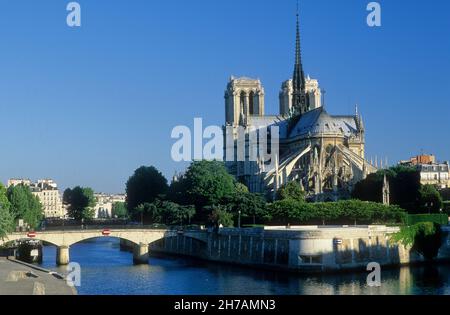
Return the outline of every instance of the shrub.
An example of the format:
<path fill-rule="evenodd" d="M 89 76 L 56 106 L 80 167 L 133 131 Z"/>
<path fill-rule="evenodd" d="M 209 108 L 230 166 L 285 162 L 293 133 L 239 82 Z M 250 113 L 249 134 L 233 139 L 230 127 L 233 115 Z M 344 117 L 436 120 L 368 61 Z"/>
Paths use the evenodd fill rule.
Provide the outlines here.
<path fill-rule="evenodd" d="M 214 206 L 213 205 L 211 214 L 209 216 L 209 223 L 213 226 L 217 226 L 221 225 L 225 227 L 233 227 L 234 225 L 233 214 L 228 211 L 225 207 L 221 206 Z"/>
<path fill-rule="evenodd" d="M 434 223 L 442 225 L 447 225 L 449 220 L 448 215 L 446 214 L 419 214 L 415 215 L 407 215 L 407 219 L 405 223 L 409 226 L 417 224 L 417 223 L 428 222 Z"/>
<path fill-rule="evenodd" d="M 404 210 L 396 206 L 387 206 L 382 204 L 371 202 L 365 202 L 357 200 L 352 200 L 324 203 L 311 203 L 301 202 L 291 199 L 287 199 L 274 202 L 269 207 L 270 213 L 276 223 L 291 224 L 301 224 L 314 223 L 329 224 L 330 222 L 354 224 L 361 223 L 371 224 L 380 223 L 404 223 L 406 214 Z"/>
<path fill-rule="evenodd" d="M 299 183 L 295 181 L 292 181 L 283 186 L 278 192 L 277 195 L 277 199 L 279 200 L 292 199 L 298 201 L 304 201 L 305 199 L 305 193 L 302 189 Z"/>
<path fill-rule="evenodd" d="M 429 222 L 423 222 L 410 226 L 403 227 L 400 232 L 393 235 L 392 238 L 393 241 L 399 242 L 407 246 L 412 246 L 412 249 L 416 251 L 422 255 L 426 260 L 432 260 L 437 257 L 440 248 L 442 244 L 442 233 L 440 225 L 435 223 Z"/>
<path fill-rule="evenodd" d="M 446 201 L 444 202 L 443 203 L 443 212 L 447 214 L 449 217 L 450 215 L 450 201 Z"/>

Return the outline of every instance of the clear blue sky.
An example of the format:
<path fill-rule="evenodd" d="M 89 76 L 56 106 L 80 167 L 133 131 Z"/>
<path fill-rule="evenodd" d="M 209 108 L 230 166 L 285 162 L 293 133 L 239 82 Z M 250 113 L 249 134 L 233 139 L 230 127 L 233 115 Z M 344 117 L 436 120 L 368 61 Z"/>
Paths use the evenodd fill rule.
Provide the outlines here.
<path fill-rule="evenodd" d="M 185 167 L 170 160 L 171 130 L 175 125 L 193 125 L 193 117 L 203 117 L 206 124 L 222 124 L 224 120 L 224 89 L 230 75 L 243 75 L 261 78 L 265 88 L 267 113 L 278 113 L 278 94 L 281 82 L 291 76 L 293 68 L 295 29 L 295 0 L 144 0 L 78 1 L 82 8 L 82 28 L 72 29 L 66 25 L 66 0 L 0 0 L 0 123 L 1 137 L 0 180 L 4 182 L 10 177 L 53 178 L 63 187 L 78 185 L 91 186 L 97 191 L 121 192 L 128 177 L 140 165 L 155 165 L 168 177 Z M 450 2 L 446 0 L 382 0 L 382 28 L 370 29 L 366 23 L 368 0 L 301 0 L 302 49 L 305 72 L 318 79 L 326 94 L 327 111 L 335 115 L 353 113 L 355 103 L 359 104 L 367 129 L 367 156 L 388 156 L 392 163 L 423 151 L 436 154 L 440 160 L 450 160 L 449 136 L 450 132 Z"/>

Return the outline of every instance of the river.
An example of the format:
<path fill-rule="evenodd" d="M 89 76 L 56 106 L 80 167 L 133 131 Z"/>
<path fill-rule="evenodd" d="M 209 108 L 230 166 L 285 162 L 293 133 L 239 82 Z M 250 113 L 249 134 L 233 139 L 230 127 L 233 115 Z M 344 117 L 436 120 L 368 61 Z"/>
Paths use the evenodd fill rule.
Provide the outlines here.
<path fill-rule="evenodd" d="M 133 266 L 131 253 L 120 251 L 118 239 L 102 238 L 73 245 L 70 250 L 71 261 L 79 263 L 81 267 L 81 286 L 76 289 L 80 295 L 331 295 L 335 294 L 344 295 L 376 294 L 415 295 L 419 294 L 450 295 L 450 266 L 446 265 L 434 267 L 406 267 L 382 272 L 382 287 L 373 288 L 366 285 L 367 273 L 349 273 L 337 275 L 301 276 L 294 274 L 260 270 L 206 262 L 192 259 L 168 257 L 151 257 L 148 265 Z M 56 267 L 55 263 L 56 247 L 44 247 L 43 267 L 67 274 L 66 267 Z"/>

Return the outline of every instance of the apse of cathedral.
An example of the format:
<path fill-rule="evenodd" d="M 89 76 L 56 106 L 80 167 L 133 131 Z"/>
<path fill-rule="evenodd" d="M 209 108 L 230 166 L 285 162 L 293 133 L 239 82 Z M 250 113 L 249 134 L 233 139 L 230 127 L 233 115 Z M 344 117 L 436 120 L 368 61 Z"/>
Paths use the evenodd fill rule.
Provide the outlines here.
<path fill-rule="evenodd" d="M 269 198 L 274 198 L 281 187 L 291 181 L 297 181 L 306 193 L 308 199 L 318 201 L 332 201 L 349 197 L 355 184 L 378 169 L 365 159 L 365 129 L 363 120 L 356 107 L 354 115 L 330 115 L 324 107 L 321 90 L 318 81 L 304 74 L 301 53 L 299 19 L 297 14 L 295 60 L 293 78 L 283 82 L 279 96 L 280 111 L 278 115 L 265 115 L 264 89 L 260 80 L 243 77 L 239 78 L 231 77 L 225 92 L 226 129 L 231 127 L 233 136 L 232 146 L 237 150 L 239 130 L 244 130 L 246 135 L 245 139 L 246 157 L 243 161 L 236 159 L 226 163 L 229 171 L 252 192 L 265 194 Z M 269 134 L 275 125 L 279 131 L 279 149 L 274 163 L 269 163 L 259 157 L 255 160 L 249 159 L 250 144 L 249 139 L 250 130 L 265 128 Z"/>

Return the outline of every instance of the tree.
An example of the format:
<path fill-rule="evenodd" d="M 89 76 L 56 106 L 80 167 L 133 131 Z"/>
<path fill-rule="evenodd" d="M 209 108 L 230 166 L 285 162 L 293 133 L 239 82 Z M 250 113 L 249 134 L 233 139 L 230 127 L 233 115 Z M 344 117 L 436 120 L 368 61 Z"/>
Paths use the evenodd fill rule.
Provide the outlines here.
<path fill-rule="evenodd" d="M 33 195 L 31 193 L 27 194 L 28 198 L 28 211 L 25 212 L 24 221 L 28 223 L 30 227 L 34 228 L 38 227 L 44 217 L 43 208 L 38 197 Z"/>
<path fill-rule="evenodd" d="M 245 220 L 251 219 L 251 223 L 255 224 L 259 221 L 266 221 L 268 218 L 267 204 L 265 199 L 262 195 L 258 194 L 249 193 L 247 189 L 247 192 L 241 193 L 237 192 L 225 198 L 223 203 L 227 206 L 233 214 L 237 217 L 240 211 L 242 219 Z M 237 187 L 239 192 L 240 190 L 239 188 L 238 183 Z"/>
<path fill-rule="evenodd" d="M 127 207 L 130 214 L 136 215 L 135 211 L 138 206 L 147 203 L 152 203 L 159 197 L 167 193 L 168 187 L 166 178 L 153 166 L 148 167 L 142 166 L 136 170 L 132 176 L 128 180 L 126 184 L 127 201 Z"/>
<path fill-rule="evenodd" d="M 94 218 L 94 207 L 96 203 L 96 200 L 94 196 L 94 191 L 90 188 L 78 186 L 72 189 L 67 189 L 64 193 L 63 199 L 65 204 L 68 205 L 68 216 L 78 221 L 85 219 L 90 219 Z"/>
<path fill-rule="evenodd" d="M 273 222 L 285 224 L 325 224 L 331 222 L 341 224 L 349 224 L 366 223 L 370 224 L 377 223 L 404 223 L 406 212 L 397 206 L 388 206 L 378 203 L 355 200 L 349 200 L 336 202 L 320 203 L 308 203 L 291 199 L 284 199 L 273 203 L 269 207 L 271 216 L 273 217 Z"/>
<path fill-rule="evenodd" d="M 437 224 L 429 222 L 421 223 L 416 225 L 416 233 L 414 243 L 414 249 L 418 251 L 427 260 L 432 260 L 438 256 L 439 250 L 442 245 L 442 239 L 443 241 L 441 226 Z"/>
<path fill-rule="evenodd" d="M 28 209 L 28 200 L 27 191 L 29 188 L 23 185 L 18 185 L 16 186 L 10 186 L 7 191 L 7 195 L 9 200 L 11 204 L 10 210 L 15 220 L 24 219 L 25 214 Z"/>
<path fill-rule="evenodd" d="M 194 204 L 198 211 L 209 205 L 219 204 L 225 197 L 234 193 L 236 188 L 234 178 L 227 171 L 224 164 L 222 162 L 212 161 L 196 161 L 190 165 L 185 175 L 174 188 L 182 188 L 184 191 L 174 193 L 176 194 L 184 196 L 183 204 Z"/>
<path fill-rule="evenodd" d="M 416 168 L 407 166 L 400 166 L 391 167 L 389 170 L 381 170 L 376 173 L 370 175 L 364 180 L 356 184 L 352 194 L 353 198 L 365 201 L 382 202 L 382 189 L 384 176 L 386 175 L 390 183 L 391 200 L 391 204 L 395 204 L 411 213 L 417 213 L 420 209 L 420 195 L 419 191 L 421 186 L 420 181 L 420 174 Z"/>
<path fill-rule="evenodd" d="M 236 182 L 233 176 L 228 173 L 223 163 L 216 161 L 197 161 L 192 163 L 183 177 L 171 183 L 167 196 L 167 200 L 185 206 L 194 206 L 196 211 L 195 219 L 197 223 L 205 223 L 209 221 L 213 211 L 218 207 L 222 209 L 227 209 L 233 219 L 238 218 L 239 211 L 244 220 L 250 218 L 255 225 L 257 220 L 262 221 L 268 219 L 266 201 L 262 195 L 250 193 L 248 189 L 244 184 Z"/>
<path fill-rule="evenodd" d="M 14 222 L 13 217 L 10 212 L 10 203 L 7 197 L 7 193 L 5 188 L 0 182 L 0 239 L 3 239 L 7 234 L 13 230 Z"/>
<path fill-rule="evenodd" d="M 112 216 L 115 217 L 123 219 L 128 218 L 128 211 L 125 203 L 123 202 L 115 202 L 112 206 Z"/>
<path fill-rule="evenodd" d="M 377 202 L 382 202 L 383 198 L 382 197 L 382 192 L 383 182 L 379 174 L 375 173 L 376 174 L 369 174 L 366 179 L 361 181 L 356 184 L 352 193 L 352 197 L 359 200 Z M 391 177 L 387 178 L 391 181 Z M 391 183 L 391 187 L 394 185 Z M 393 200 L 390 201 L 393 202 Z"/>
<path fill-rule="evenodd" d="M 415 213 L 420 212 L 420 174 L 416 168 L 412 167 L 400 166 L 392 168 L 396 175 L 392 192 L 393 204 L 397 205 L 411 213 Z"/>
<path fill-rule="evenodd" d="M 190 222 L 191 218 L 195 215 L 195 206 L 183 206 L 169 201 L 165 201 L 161 203 L 159 208 L 160 212 L 160 222 L 167 225 L 183 225 Z"/>
<path fill-rule="evenodd" d="M 430 222 L 421 222 L 411 226 L 406 226 L 402 227 L 400 231 L 392 236 L 392 241 L 400 242 L 407 246 L 411 246 L 413 250 L 417 251 L 420 254 L 428 261 L 432 260 L 438 256 L 439 250 L 442 245 L 443 237 L 441 226 L 438 224 Z"/>
<path fill-rule="evenodd" d="M 218 227 L 221 225 L 224 227 L 234 227 L 233 213 L 229 212 L 228 209 L 224 206 L 214 206 L 210 209 L 209 222 L 212 226 Z"/>
<path fill-rule="evenodd" d="M 66 205 L 70 205 L 71 203 L 71 201 L 72 189 L 68 188 L 63 192 L 63 203 Z"/>
<path fill-rule="evenodd" d="M 173 202 L 186 206 L 193 205 L 196 210 L 196 214 L 195 218 L 197 222 L 206 222 L 210 213 L 211 206 L 221 204 L 225 198 L 235 194 L 237 188 L 241 191 L 248 191 L 244 185 L 237 186 L 234 178 L 227 171 L 223 163 L 216 161 L 195 161 L 189 167 L 185 175 L 177 181 L 173 181 L 169 189 L 168 199 Z"/>
<path fill-rule="evenodd" d="M 282 224 L 299 224 L 306 223 L 312 219 L 314 212 L 313 208 L 313 204 L 302 202 L 289 198 L 287 199 L 279 200 L 269 205 L 270 213 L 273 223 Z"/>
<path fill-rule="evenodd" d="M 7 191 L 7 196 L 10 203 L 11 204 L 10 211 L 15 221 L 16 220 L 22 219 L 32 228 L 36 228 L 40 223 L 44 215 L 42 206 L 37 196 L 33 195 L 29 187 L 24 185 L 10 186 Z"/>
<path fill-rule="evenodd" d="M 147 203 L 139 205 L 136 209 L 137 213 L 139 213 L 141 217 L 141 222 L 149 223 L 154 224 L 156 223 L 168 225 L 182 225 L 190 222 L 191 218 L 195 215 L 195 206 L 185 206 L 169 201 L 163 201 L 158 199 L 151 203 Z"/>
<path fill-rule="evenodd" d="M 141 224 L 144 225 L 144 217 L 149 217 L 148 214 L 152 212 L 152 215 L 150 215 L 150 220 L 153 224 L 154 223 L 154 219 L 153 219 L 157 212 L 157 208 L 155 208 L 155 205 L 150 203 L 145 203 L 138 205 L 133 211 L 133 217 L 135 220 L 139 218 Z"/>
<path fill-rule="evenodd" d="M 235 186 L 235 193 L 238 194 L 245 194 L 249 193 L 249 190 L 247 186 L 241 183 L 236 183 Z"/>
<path fill-rule="evenodd" d="M 442 208 L 443 204 L 442 196 L 441 195 L 438 191 L 434 185 L 423 185 L 420 189 L 419 194 L 420 192 L 420 204 L 422 205 L 422 209 L 427 212 L 430 211 L 434 213 L 439 213 Z"/>
<path fill-rule="evenodd" d="M 446 189 L 442 189 L 439 191 L 443 200 L 446 201 L 450 201 L 450 188 L 444 188 Z"/>
<path fill-rule="evenodd" d="M 287 199 L 291 199 L 299 201 L 305 201 L 305 193 L 302 189 L 299 183 L 295 181 L 291 181 L 285 185 L 278 191 L 278 195 L 277 198 L 279 200 Z"/>

